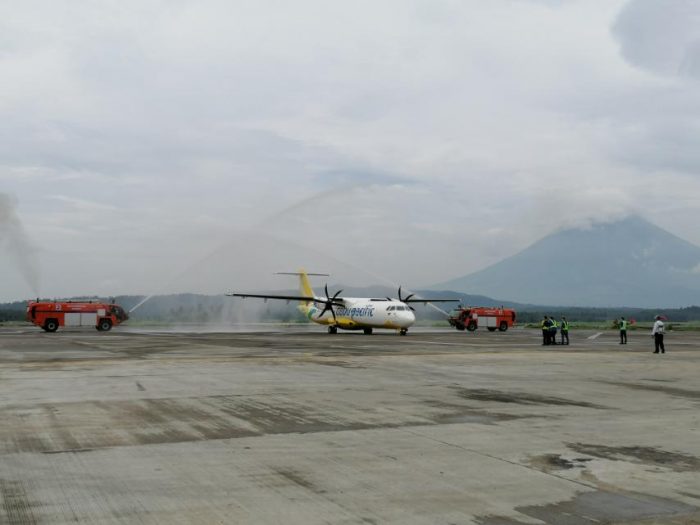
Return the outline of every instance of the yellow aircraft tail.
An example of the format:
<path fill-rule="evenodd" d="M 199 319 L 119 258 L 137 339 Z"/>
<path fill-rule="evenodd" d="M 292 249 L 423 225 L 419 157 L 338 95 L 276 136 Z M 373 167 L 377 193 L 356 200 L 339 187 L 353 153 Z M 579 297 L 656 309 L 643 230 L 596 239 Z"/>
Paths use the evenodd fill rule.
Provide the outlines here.
<path fill-rule="evenodd" d="M 301 297 L 308 297 L 313 298 L 315 295 L 309 280 L 309 275 L 316 276 L 328 276 L 328 274 L 308 273 L 303 269 L 301 269 L 297 272 L 279 272 L 279 274 L 286 275 L 295 275 L 299 277 L 299 289 Z M 310 320 L 314 320 L 314 316 L 319 311 L 311 299 L 307 301 L 299 301 L 298 309 L 302 314 Z"/>
<path fill-rule="evenodd" d="M 314 297 L 314 292 L 310 284 L 309 280 L 308 275 L 304 269 L 300 269 L 298 273 L 299 277 L 299 283 L 300 295 L 304 296 Z"/>
<path fill-rule="evenodd" d="M 308 273 L 303 269 L 301 269 L 297 272 L 279 272 L 278 275 L 295 275 L 299 277 L 299 291 L 301 296 L 308 297 L 315 297 L 315 294 L 312 288 L 309 280 L 309 276 L 329 276 L 329 274 L 313 273 Z M 314 303 L 311 301 L 301 301 L 299 306 L 309 306 Z"/>

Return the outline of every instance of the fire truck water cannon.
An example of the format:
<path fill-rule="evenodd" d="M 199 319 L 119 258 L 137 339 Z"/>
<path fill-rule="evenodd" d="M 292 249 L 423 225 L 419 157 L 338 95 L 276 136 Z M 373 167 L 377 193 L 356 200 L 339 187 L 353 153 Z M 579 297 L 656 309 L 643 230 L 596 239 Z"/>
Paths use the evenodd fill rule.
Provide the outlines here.
<path fill-rule="evenodd" d="M 55 332 L 60 327 L 80 327 L 89 326 L 94 327 L 99 331 L 108 331 L 113 327 L 129 319 L 128 313 L 118 304 L 87 301 L 44 302 L 36 300 L 29 303 L 27 307 L 26 320 L 40 327 L 47 332 Z"/>
<path fill-rule="evenodd" d="M 505 308 L 477 307 L 459 307 L 450 313 L 448 320 L 450 325 L 461 331 L 466 330 L 474 332 L 479 327 L 485 327 L 492 332 L 497 330 L 504 332 L 514 325 L 516 318 L 516 312 L 512 309 Z"/>

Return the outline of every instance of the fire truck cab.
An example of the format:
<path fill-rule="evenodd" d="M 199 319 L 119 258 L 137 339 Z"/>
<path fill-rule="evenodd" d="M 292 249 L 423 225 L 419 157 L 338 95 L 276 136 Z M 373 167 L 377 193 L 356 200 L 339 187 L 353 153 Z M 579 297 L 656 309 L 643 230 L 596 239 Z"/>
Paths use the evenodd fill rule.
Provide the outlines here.
<path fill-rule="evenodd" d="M 458 330 L 462 330 L 474 331 L 479 327 L 485 327 L 492 332 L 498 330 L 504 332 L 515 323 L 516 317 L 516 312 L 511 309 L 500 307 L 501 308 L 481 307 L 460 307 L 452 311 L 448 320 L 451 326 L 454 326 Z"/>
<path fill-rule="evenodd" d="M 47 332 L 54 332 L 60 327 L 94 326 L 98 331 L 108 331 L 114 326 L 126 321 L 129 317 L 125 310 L 120 305 L 88 301 L 47 302 L 33 301 L 27 305 L 26 320 L 40 327 Z"/>

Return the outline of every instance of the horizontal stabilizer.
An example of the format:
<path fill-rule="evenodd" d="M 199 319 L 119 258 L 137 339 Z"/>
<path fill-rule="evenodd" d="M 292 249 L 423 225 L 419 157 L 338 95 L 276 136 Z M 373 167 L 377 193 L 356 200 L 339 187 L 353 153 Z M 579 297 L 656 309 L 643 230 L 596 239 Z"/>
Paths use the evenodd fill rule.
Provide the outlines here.
<path fill-rule="evenodd" d="M 303 275 L 312 276 L 323 276 L 327 277 L 331 274 L 319 273 L 295 272 L 276 272 L 275 275 L 292 275 L 299 276 Z"/>

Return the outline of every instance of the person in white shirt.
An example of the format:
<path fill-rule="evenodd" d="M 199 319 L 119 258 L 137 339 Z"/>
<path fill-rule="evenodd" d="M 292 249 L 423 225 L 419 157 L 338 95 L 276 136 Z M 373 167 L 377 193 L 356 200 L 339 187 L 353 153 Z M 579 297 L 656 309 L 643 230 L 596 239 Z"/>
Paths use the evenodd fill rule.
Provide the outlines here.
<path fill-rule="evenodd" d="M 664 341 L 664 337 L 665 327 L 663 321 L 661 320 L 661 316 L 656 316 L 655 320 L 656 319 L 652 329 L 652 335 L 654 338 L 655 345 L 655 349 L 654 353 L 665 353 Z"/>

